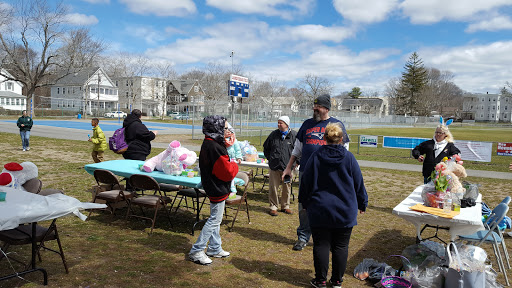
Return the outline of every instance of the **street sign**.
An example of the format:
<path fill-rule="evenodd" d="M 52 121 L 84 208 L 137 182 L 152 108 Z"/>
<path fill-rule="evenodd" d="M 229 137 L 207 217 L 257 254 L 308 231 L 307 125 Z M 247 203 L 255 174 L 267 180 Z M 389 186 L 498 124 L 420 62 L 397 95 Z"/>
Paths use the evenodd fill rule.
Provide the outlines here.
<path fill-rule="evenodd" d="M 229 88 L 228 95 L 230 96 L 237 97 L 248 98 L 249 94 L 249 85 L 248 78 L 232 74 L 230 76 L 229 84 Z"/>

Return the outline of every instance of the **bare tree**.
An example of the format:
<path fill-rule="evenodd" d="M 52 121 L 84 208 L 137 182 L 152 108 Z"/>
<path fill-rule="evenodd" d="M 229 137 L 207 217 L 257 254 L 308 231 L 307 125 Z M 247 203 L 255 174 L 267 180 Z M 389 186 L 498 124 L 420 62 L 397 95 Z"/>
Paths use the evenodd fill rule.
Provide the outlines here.
<path fill-rule="evenodd" d="M 333 85 L 328 79 L 311 74 L 307 74 L 304 78 L 299 81 L 296 88 L 303 91 L 298 94 L 302 97 L 300 99 L 296 99 L 299 105 L 302 109 L 312 105 L 314 99 L 323 94 L 331 94 L 333 89 Z"/>
<path fill-rule="evenodd" d="M 50 5 L 48 0 L 21 0 L 15 2 L 13 7 L 0 9 L 0 44 L 1 66 L 11 74 L 1 75 L 10 80 L 19 81 L 24 87 L 28 100 L 37 88 L 52 85 L 61 78 L 77 71 L 92 63 L 93 59 L 103 50 L 103 44 L 93 41 L 86 29 L 73 30 L 64 24 L 64 17 L 67 12 L 62 2 Z"/>

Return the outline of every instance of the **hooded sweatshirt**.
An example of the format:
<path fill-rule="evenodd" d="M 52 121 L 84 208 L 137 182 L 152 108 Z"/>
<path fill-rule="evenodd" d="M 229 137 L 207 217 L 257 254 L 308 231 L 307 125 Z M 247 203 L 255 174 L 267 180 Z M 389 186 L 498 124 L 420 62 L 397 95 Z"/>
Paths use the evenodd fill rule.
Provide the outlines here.
<path fill-rule="evenodd" d="M 357 218 L 358 210 L 365 211 L 368 203 L 368 196 L 365 188 L 361 171 L 355 158 L 351 152 L 347 151 L 343 145 L 325 145 L 320 147 L 317 151 L 313 153 L 306 164 L 305 171 L 301 178 L 299 197 L 299 201 L 307 211 L 310 226 L 314 228 L 348 228 L 357 225 Z"/>
<path fill-rule="evenodd" d="M 150 142 L 155 138 L 155 134 L 147 129 L 147 128 L 141 121 L 138 117 L 130 113 L 123 122 L 123 126 L 125 129 L 125 140 L 128 145 L 128 149 L 122 156 L 138 154 L 139 155 L 144 155 L 143 159 L 144 158 L 151 153 L 151 146 Z M 129 157 L 125 157 L 126 159 L 130 159 Z M 135 160 L 141 160 L 140 158 Z"/>
<path fill-rule="evenodd" d="M 203 188 L 209 198 L 210 202 L 216 203 L 224 201 L 229 197 L 231 182 L 235 177 L 238 172 L 238 166 L 235 162 L 231 162 L 226 148 L 224 144 L 224 133 L 225 119 L 223 116 L 206 116 L 203 121 L 203 131 L 205 138 L 202 144 L 199 159 L 199 165 L 201 173 L 201 180 Z"/>

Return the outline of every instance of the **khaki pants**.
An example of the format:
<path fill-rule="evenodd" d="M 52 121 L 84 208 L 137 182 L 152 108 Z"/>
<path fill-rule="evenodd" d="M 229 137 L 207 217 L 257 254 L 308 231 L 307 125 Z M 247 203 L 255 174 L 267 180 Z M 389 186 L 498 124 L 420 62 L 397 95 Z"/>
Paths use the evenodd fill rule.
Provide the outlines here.
<path fill-rule="evenodd" d="M 102 162 L 104 161 L 103 154 L 104 156 L 104 151 L 92 151 L 91 155 L 92 155 L 93 160 L 95 163 Z"/>
<path fill-rule="evenodd" d="M 278 201 L 282 209 L 289 209 L 290 203 L 291 187 L 291 183 L 285 184 L 281 181 L 283 171 L 269 170 L 269 194 L 270 210 L 278 210 Z M 281 190 L 282 192 L 279 200 L 278 191 L 281 184 Z"/>

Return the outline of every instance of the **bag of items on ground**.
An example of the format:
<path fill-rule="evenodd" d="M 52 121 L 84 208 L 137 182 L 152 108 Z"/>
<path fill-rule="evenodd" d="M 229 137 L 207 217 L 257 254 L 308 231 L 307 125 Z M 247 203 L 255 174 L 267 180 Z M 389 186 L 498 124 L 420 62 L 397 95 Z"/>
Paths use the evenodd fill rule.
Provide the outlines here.
<path fill-rule="evenodd" d="M 371 258 L 366 258 L 360 263 L 356 267 L 353 274 L 355 278 L 371 282 L 377 287 L 400 287 L 445 288 L 470 287 L 480 288 L 489 287 L 504 287 L 496 281 L 497 274 L 487 262 L 487 253 L 481 248 L 476 246 L 459 243 L 450 243 L 447 247 L 451 247 L 449 255 L 446 247 L 442 244 L 429 240 L 425 240 L 420 243 L 406 247 L 402 253 L 403 258 L 401 262 L 401 267 L 393 267 L 384 262 L 380 262 Z M 411 286 L 405 286 L 407 282 L 393 286 L 385 286 L 381 284 L 382 279 L 390 276 L 396 276 L 408 281 Z"/>

